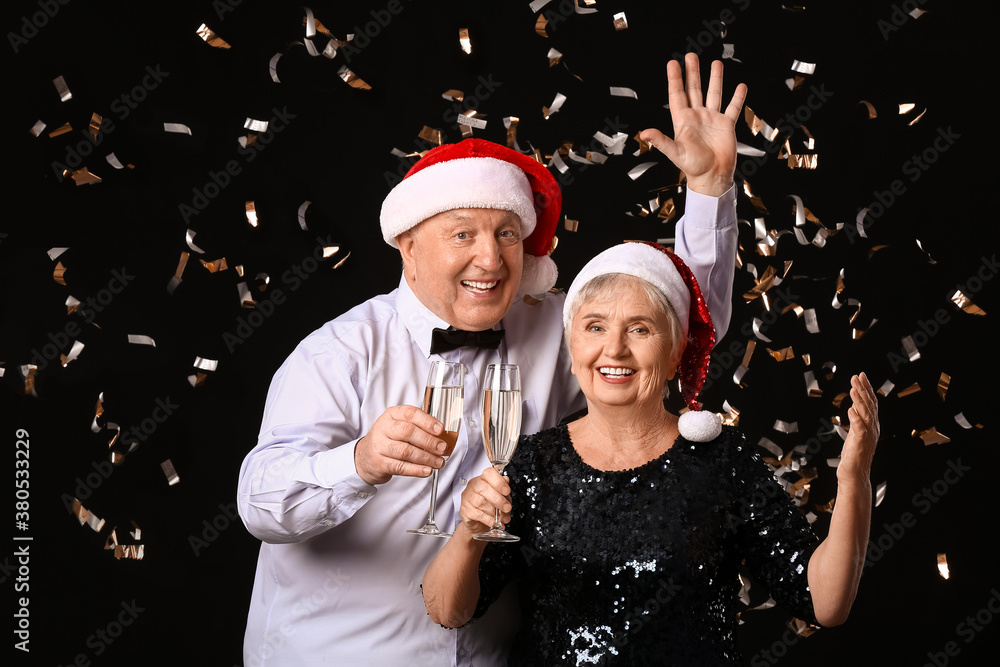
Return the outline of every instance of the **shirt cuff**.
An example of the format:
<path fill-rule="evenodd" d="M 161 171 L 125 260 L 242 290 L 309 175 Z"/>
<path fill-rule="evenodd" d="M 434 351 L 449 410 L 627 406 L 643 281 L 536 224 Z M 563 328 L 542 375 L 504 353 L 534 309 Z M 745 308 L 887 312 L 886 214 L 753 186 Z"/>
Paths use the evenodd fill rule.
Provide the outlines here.
<path fill-rule="evenodd" d="M 684 216 L 686 225 L 702 228 L 715 229 L 723 229 L 736 224 L 736 185 L 734 184 L 723 194 L 718 197 L 698 193 L 688 188 L 686 195 Z"/>
<path fill-rule="evenodd" d="M 322 456 L 322 462 L 318 471 L 325 486 L 333 490 L 343 503 L 350 505 L 361 505 L 377 493 L 377 488 L 363 481 L 357 473 L 355 463 L 355 451 L 357 440 L 326 451 Z"/>

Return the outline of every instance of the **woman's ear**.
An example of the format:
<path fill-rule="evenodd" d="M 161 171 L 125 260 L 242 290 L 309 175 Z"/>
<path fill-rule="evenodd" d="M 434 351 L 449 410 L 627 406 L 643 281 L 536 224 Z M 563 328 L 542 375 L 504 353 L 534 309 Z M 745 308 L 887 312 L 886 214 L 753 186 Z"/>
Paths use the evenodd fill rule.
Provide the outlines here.
<path fill-rule="evenodd" d="M 673 381 L 676 377 L 678 368 L 687 344 L 686 339 L 683 344 L 678 348 L 673 350 L 671 355 L 670 368 L 668 376 L 668 381 Z"/>

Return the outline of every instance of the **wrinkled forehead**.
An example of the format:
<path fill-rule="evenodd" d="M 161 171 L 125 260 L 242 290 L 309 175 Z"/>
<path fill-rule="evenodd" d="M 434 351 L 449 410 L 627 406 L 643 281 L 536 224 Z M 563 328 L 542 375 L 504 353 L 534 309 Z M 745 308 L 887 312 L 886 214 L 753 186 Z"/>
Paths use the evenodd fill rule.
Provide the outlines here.
<path fill-rule="evenodd" d="M 572 305 L 570 321 L 575 320 L 578 315 L 594 312 L 609 315 L 627 310 L 629 315 L 663 315 L 669 317 L 673 315 L 666 298 L 655 286 L 640 278 L 628 274 L 614 273 L 599 276 L 585 284 L 576 295 Z"/>

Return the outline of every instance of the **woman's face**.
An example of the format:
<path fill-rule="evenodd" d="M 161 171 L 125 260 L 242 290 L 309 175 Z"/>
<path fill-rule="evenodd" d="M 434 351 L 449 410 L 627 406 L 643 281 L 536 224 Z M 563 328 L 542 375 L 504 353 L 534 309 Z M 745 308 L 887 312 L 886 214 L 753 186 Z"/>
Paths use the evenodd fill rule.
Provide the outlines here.
<path fill-rule="evenodd" d="M 636 279 L 628 278 L 617 286 L 582 303 L 573 316 L 568 341 L 573 371 L 591 408 L 631 406 L 636 409 L 660 409 L 662 405 L 662 392 L 667 381 L 673 377 L 682 349 L 673 349 L 670 318 L 649 297 Z"/>

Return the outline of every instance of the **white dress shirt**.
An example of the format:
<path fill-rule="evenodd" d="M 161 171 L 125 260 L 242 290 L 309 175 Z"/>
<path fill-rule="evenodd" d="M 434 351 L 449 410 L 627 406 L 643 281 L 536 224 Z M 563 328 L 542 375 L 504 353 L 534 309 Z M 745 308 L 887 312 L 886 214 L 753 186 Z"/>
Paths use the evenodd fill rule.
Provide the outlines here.
<path fill-rule="evenodd" d="M 487 364 L 502 361 L 519 365 L 522 385 L 522 433 L 535 433 L 585 406 L 563 342 L 562 319 L 563 294 L 550 294 L 537 306 L 516 301 L 499 325 L 507 331 L 499 350 L 459 349 L 440 355 L 430 355 L 431 330 L 449 325 L 423 306 L 402 278 L 398 289 L 365 302 L 319 328 L 301 342 L 276 372 L 269 390 L 258 442 L 242 463 L 238 492 L 239 514 L 250 532 L 262 540 L 244 644 L 245 667 L 308 667 L 314 665 L 502 665 L 516 625 L 516 602 L 510 592 L 482 618 L 464 628 L 450 631 L 429 621 L 419 586 L 427 565 L 445 543 L 442 539 L 406 533 L 425 524 L 429 507 L 430 479 L 398 477 L 375 487 L 362 482 L 354 466 L 354 446 L 388 407 L 405 404 L 421 406 L 429 360 L 440 357 L 466 365 L 464 422 L 453 454 L 440 472 L 436 521 L 443 530 L 454 530 L 465 483 L 489 466 L 481 440 L 481 381 Z M 736 239 L 734 188 L 718 199 L 688 192 L 686 213 L 676 226 L 676 251 L 689 264 L 703 288 L 721 337 L 729 322 Z"/>

